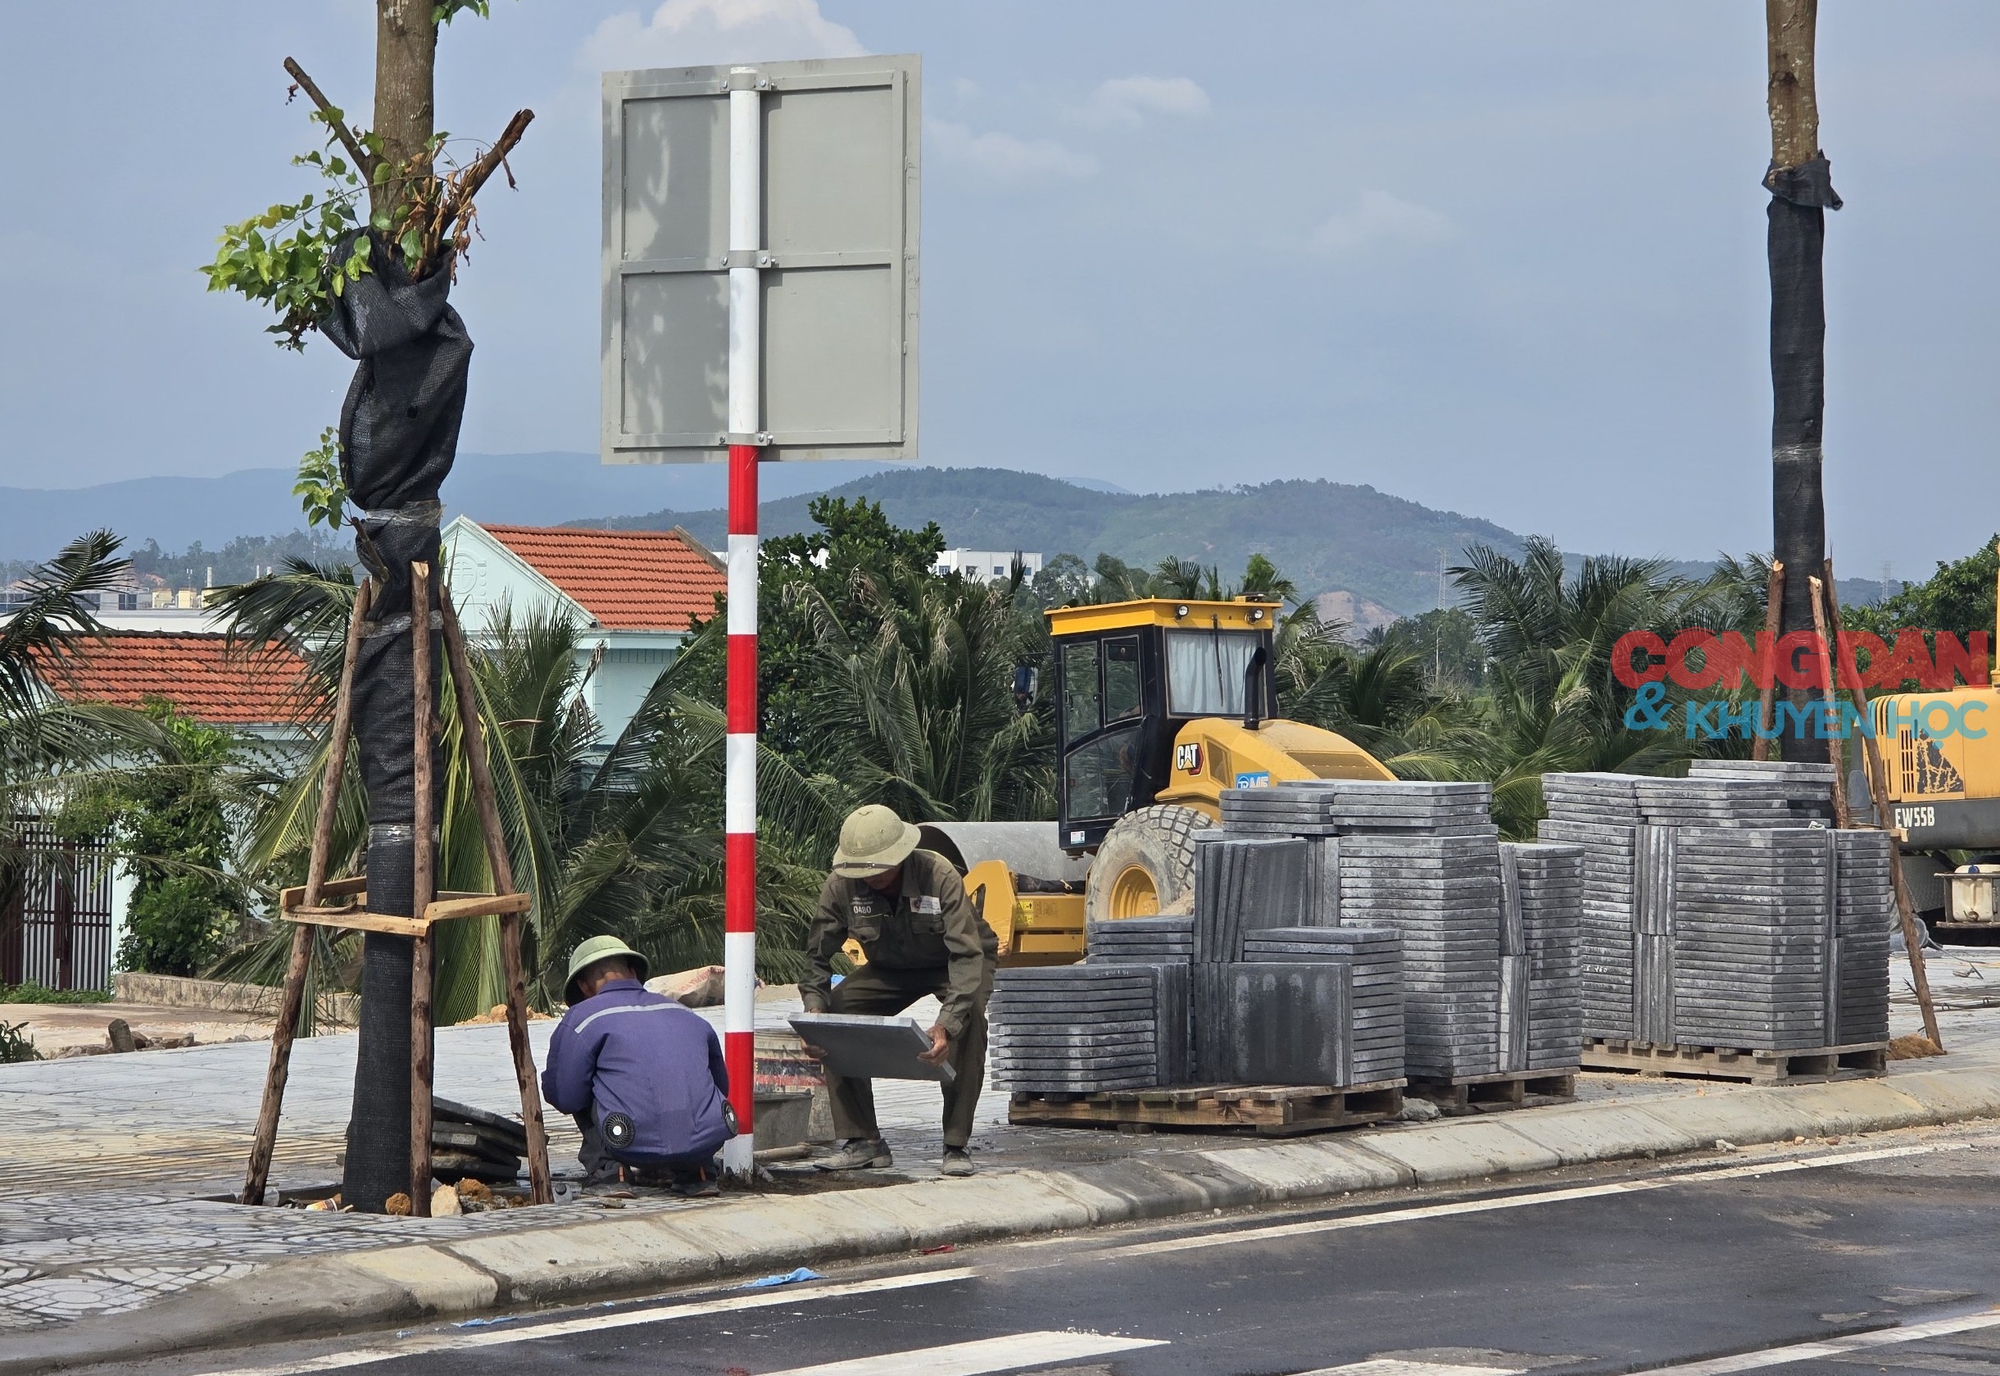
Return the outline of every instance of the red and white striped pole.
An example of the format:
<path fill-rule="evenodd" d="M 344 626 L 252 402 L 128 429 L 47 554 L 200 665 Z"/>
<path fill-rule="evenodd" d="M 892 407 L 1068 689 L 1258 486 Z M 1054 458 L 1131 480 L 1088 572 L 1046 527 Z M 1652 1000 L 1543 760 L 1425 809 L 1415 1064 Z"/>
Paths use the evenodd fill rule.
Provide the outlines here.
<path fill-rule="evenodd" d="M 734 1176 L 753 1171 L 757 762 L 758 473 L 760 428 L 761 240 L 761 98 L 754 69 L 733 69 L 729 95 L 729 261 L 727 655 L 725 778 L 725 1057 L 740 1135 L 724 1146 L 724 1168 Z"/>

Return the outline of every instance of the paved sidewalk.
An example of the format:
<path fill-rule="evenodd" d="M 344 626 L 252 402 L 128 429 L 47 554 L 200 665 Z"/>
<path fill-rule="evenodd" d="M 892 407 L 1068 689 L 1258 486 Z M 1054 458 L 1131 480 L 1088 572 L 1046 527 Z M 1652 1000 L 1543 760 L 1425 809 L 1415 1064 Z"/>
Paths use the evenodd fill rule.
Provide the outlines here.
<path fill-rule="evenodd" d="M 151 1038 L 179 1038 L 191 1035 L 195 1045 L 269 1039 L 271 1019 L 261 1015 L 225 1010 L 159 1007 L 154 1005 L 108 1002 L 85 1004 L 0 1004 L 0 1023 L 26 1026 L 26 1031 L 43 1057 L 81 1053 L 85 1048 L 108 1052 L 107 1026 L 112 1019 L 123 1018 L 135 1034 Z"/>
<path fill-rule="evenodd" d="M 238 1189 L 269 1047 L 248 1043 L 0 1067 L 0 1330 L 25 1361 L 155 1350 L 229 1334 L 253 1304 L 262 1330 L 323 1331 L 517 1303 L 582 1298 L 904 1247 L 1399 1185 L 1463 1180 L 1622 1157 L 1713 1149 L 1716 1137 L 1746 1144 L 2000 1115 L 2000 1030 L 1989 1008 L 2000 1003 L 2000 955 L 1953 951 L 1930 961 L 1951 1057 L 1895 1064 L 1888 1080 L 1780 1089 L 1608 1075 L 1582 1076 L 1577 1104 L 1264 1143 L 1240 1137 L 1021 1129 L 1005 1125 L 1005 1094 L 985 1095 L 973 1146 L 985 1169 L 973 1182 L 937 1179 L 939 1094 L 931 1084 L 878 1085 L 883 1124 L 899 1168 L 844 1182 L 869 1195 L 739 1194 L 719 1201 L 607 1200 L 432 1221 L 242 1208 L 202 1199 Z M 333 1035 L 297 1044 L 272 1183 L 301 1187 L 337 1179 L 356 1039 Z M 467 1026 L 438 1032 L 439 1093 L 506 1113 L 516 1107 L 504 1026 Z M 551 1122 L 554 1163 L 573 1165 L 575 1132 L 561 1119 Z M 779 1028 L 796 1002 L 763 1001 L 758 1023 Z M 1915 1030 L 1914 1008 L 1897 1003 L 1897 1031 Z M 532 1026 L 538 1062 L 554 1024 Z M 145 1309 L 145 1325 L 115 1319 Z"/>

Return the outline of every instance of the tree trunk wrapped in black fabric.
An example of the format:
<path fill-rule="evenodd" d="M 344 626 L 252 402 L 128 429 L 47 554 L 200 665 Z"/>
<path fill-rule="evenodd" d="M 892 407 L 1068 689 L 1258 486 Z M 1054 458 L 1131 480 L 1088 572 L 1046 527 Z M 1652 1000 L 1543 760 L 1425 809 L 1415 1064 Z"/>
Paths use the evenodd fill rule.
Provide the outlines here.
<path fill-rule="evenodd" d="M 321 329 L 358 366 L 342 408 L 339 434 L 342 475 L 352 502 L 359 507 L 356 551 L 378 586 L 357 660 L 352 694 L 354 735 L 368 802 L 368 901 L 371 912 L 414 916 L 415 718 L 412 631 L 422 625 L 433 638 L 430 663 L 441 663 L 435 576 L 426 608 L 412 609 L 411 562 L 435 563 L 439 553 L 440 486 L 452 467 L 465 401 L 471 344 L 461 319 L 448 303 L 449 271 L 443 267 L 415 282 L 378 238 L 371 243 L 372 272 L 349 285 Z M 361 1028 L 343 1188 L 343 1201 L 363 1211 L 381 1211 L 386 1197 L 409 1188 L 410 1018 L 413 942 L 408 938 L 370 932 L 364 936 Z M 435 711 L 439 683 L 431 681 L 431 710 Z"/>
<path fill-rule="evenodd" d="M 1822 273 L 1826 208 L 1839 209 L 1842 203 L 1830 184 L 1830 165 L 1823 156 L 1791 169 L 1770 168 L 1763 183 L 1773 196 L 1768 209 L 1767 253 L 1771 286 L 1771 332 L 1774 558 L 1785 565 L 1780 632 L 1814 629 L 1809 578 L 1819 576 L 1826 555 L 1822 479 L 1825 311 Z M 1782 753 L 1787 761 L 1828 762 L 1828 744 L 1793 717 Z M 1787 690 L 1790 700 L 1803 709 L 1823 696 L 1817 688 Z"/>

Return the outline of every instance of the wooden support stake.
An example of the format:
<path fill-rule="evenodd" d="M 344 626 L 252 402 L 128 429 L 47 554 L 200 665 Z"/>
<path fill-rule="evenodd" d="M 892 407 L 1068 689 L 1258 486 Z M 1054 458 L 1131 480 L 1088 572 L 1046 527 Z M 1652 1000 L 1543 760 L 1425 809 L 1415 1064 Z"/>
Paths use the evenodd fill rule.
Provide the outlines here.
<path fill-rule="evenodd" d="M 411 1216 L 426 1217 L 430 1215 L 433 1068 L 432 1041 L 432 1000 L 435 933 L 428 931 L 413 938 L 412 994 L 410 1019 L 411 1045 L 410 1187 Z"/>
<path fill-rule="evenodd" d="M 1784 564 L 1774 559 L 1770 567 L 1767 583 L 1767 603 L 1765 631 L 1770 650 L 1767 656 L 1762 657 L 1763 684 L 1760 689 L 1759 730 L 1752 747 L 1752 759 L 1758 761 L 1769 760 L 1771 740 L 1765 733 L 1776 733 L 1771 719 L 1775 702 L 1776 680 L 1775 676 L 1776 644 L 1780 634 L 1784 577 Z"/>
<path fill-rule="evenodd" d="M 411 565 L 411 623 L 414 694 L 414 856 L 413 913 L 422 916 L 432 898 L 435 885 L 435 840 L 433 747 L 436 721 L 431 704 L 433 676 L 430 630 L 430 565 L 419 561 Z M 430 1204 L 433 1052 L 431 996 L 434 936 L 428 931 L 414 938 L 411 1026 L 410 1192 L 412 1216 L 428 1216 Z"/>
<path fill-rule="evenodd" d="M 318 906 L 321 899 L 320 889 L 325 883 L 331 842 L 352 728 L 352 687 L 364 625 L 373 600 L 373 580 L 367 578 L 357 589 L 344 649 L 343 665 L 337 688 L 334 717 L 330 729 L 326 766 L 322 781 L 320 805 L 311 844 L 304 907 Z"/>
<path fill-rule="evenodd" d="M 515 893 L 510 859 L 498 809 L 466 645 L 449 591 L 447 587 L 440 592 L 440 609 L 444 644 L 451 671 L 476 810 L 484 835 L 496 893 Z"/>
<path fill-rule="evenodd" d="M 1826 612 L 1826 583 L 1822 578 L 1809 576 L 1813 621 L 1823 652 L 1821 656 L 1822 683 L 1829 720 L 1836 720 L 1838 643 L 1836 635 L 1830 634 Z M 1836 823 L 1839 828 L 1851 829 L 1852 819 L 1847 793 L 1846 769 L 1843 745 L 1837 733 L 1829 732 L 1827 739 L 1829 757 L 1833 767 L 1833 799 Z"/>
<path fill-rule="evenodd" d="M 451 670 L 476 809 L 484 834 L 496 893 L 516 892 L 498 809 L 466 645 L 448 588 L 443 588 L 439 597 L 444 643 Z M 501 916 L 500 931 L 510 1044 L 521 1102 L 528 1147 L 532 1202 L 541 1204 L 553 1202 L 546 1133 L 528 1033 L 524 962 L 521 947 L 521 915 L 509 913 Z"/>
<path fill-rule="evenodd" d="M 309 977 L 314 931 L 310 925 L 295 926 L 280 1006 L 274 1029 L 266 1079 L 240 1203 L 257 1206 L 263 1201 L 289 1070 L 289 1059 Z M 345 763 L 351 726 L 351 692 L 363 624 L 370 606 L 372 582 L 364 581 L 355 595 L 337 690 L 318 816 L 311 845 L 305 897 L 307 906 L 317 906 L 325 880 L 332 830 Z"/>
<path fill-rule="evenodd" d="M 1871 728 L 1862 738 L 1861 751 L 1879 826 L 1890 838 L 1891 880 L 1912 979 L 1927 1037 L 1942 1050 L 1943 1046 L 1921 950 L 1920 927 L 1903 870 L 1900 833 L 1893 823 L 1887 770 L 1878 739 Z M 1839 618 L 1839 606 L 1830 558 L 1825 564 L 1828 608 L 1837 625 Z M 1864 721 L 1872 723 L 1873 717 L 1865 684 L 1856 685 L 1857 705 Z"/>

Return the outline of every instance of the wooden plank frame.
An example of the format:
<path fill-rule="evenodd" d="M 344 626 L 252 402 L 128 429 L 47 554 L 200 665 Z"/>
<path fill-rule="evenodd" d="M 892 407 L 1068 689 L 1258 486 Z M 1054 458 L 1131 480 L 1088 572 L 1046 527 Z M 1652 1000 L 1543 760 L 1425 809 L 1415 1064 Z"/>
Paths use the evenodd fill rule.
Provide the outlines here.
<path fill-rule="evenodd" d="M 1627 1040 L 1598 1038 L 1585 1040 L 1581 1061 L 1586 1070 L 1655 1074 L 1676 1077 L 1742 1081 L 1760 1085 L 1806 1083 L 1842 1079 L 1878 1077 L 1886 1073 L 1887 1041 L 1791 1050 L 1767 1050 L 1708 1045 L 1666 1045 Z"/>
<path fill-rule="evenodd" d="M 472 780 L 472 791 L 486 846 L 496 892 L 432 891 L 435 859 L 430 747 L 439 723 L 429 708 L 429 685 L 435 669 L 424 615 L 412 616 L 418 718 L 415 724 L 417 807 L 416 895 L 422 906 L 420 916 L 368 912 L 366 876 L 326 879 L 333 824 L 351 736 L 353 675 L 374 588 L 371 580 L 359 588 L 348 628 L 306 885 L 282 889 L 279 908 L 296 930 L 240 1204 L 260 1204 L 264 1199 L 296 1026 L 310 972 L 313 927 L 380 932 L 411 937 L 416 943 L 412 998 L 411 1213 L 427 1217 L 430 1203 L 432 1039 L 431 977 L 436 923 L 477 916 L 500 917 L 510 1045 L 523 1108 L 532 1203 L 553 1203 L 545 1126 L 527 1028 L 526 978 L 521 949 L 520 918 L 533 907 L 532 895 L 516 892 L 482 734 L 470 662 L 448 588 L 438 587 L 437 603 Z M 430 602 L 428 565 L 412 565 L 413 604 L 420 609 Z"/>

